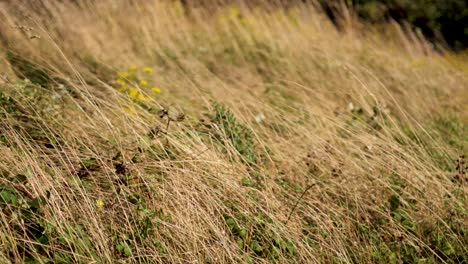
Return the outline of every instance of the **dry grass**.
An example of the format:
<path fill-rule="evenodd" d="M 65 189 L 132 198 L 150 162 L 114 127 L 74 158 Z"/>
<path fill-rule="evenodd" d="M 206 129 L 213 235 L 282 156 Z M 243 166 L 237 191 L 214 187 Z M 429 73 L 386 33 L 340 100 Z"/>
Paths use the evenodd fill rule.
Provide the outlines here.
<path fill-rule="evenodd" d="M 153 1 L 119 1 L 103 0 L 81 6 L 65 1 L 44 1 L 41 8 L 0 2 L 0 70 L 3 76 L 0 82 L 0 173 L 0 260 L 3 264 L 30 261 L 37 263 L 135 263 L 270 263 L 339 263 L 466 262 L 468 253 L 467 178 L 465 164 L 456 167 L 456 159 L 467 152 L 468 127 L 468 65 L 463 55 L 442 55 L 430 51 L 427 43 L 395 26 L 379 29 L 364 27 L 350 17 L 345 32 L 338 33 L 325 18 L 313 9 L 303 6 L 286 11 L 265 11 L 228 6 L 208 15 L 197 9 L 187 18 L 180 5 Z M 161 88 L 162 94 L 143 93 L 152 100 L 118 90 L 116 74 L 132 66 L 153 68 L 153 73 L 138 73 L 140 77 Z"/>

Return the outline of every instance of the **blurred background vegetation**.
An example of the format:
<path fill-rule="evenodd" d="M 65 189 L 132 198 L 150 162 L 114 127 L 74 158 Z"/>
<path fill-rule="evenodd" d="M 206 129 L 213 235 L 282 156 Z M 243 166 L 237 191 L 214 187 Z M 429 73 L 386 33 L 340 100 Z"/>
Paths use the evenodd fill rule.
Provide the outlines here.
<path fill-rule="evenodd" d="M 336 13 L 340 8 L 343 3 L 348 7 L 352 6 L 358 16 L 364 20 L 373 23 L 385 23 L 391 20 L 394 20 L 400 23 L 409 23 L 414 29 L 419 30 L 430 40 L 434 43 L 460 51 L 468 48 L 468 6 L 467 1 L 463 0 L 344 0 L 321 0 L 321 5 L 326 9 L 329 16 L 336 17 Z"/>
<path fill-rule="evenodd" d="M 456 51 L 466 51 L 468 48 L 468 1 L 464 0 L 246 0 L 175 0 L 184 6 L 186 12 L 190 13 L 190 7 L 201 7 L 213 11 L 224 4 L 231 4 L 235 3 L 252 7 L 262 7 L 267 9 L 273 6 L 279 6 L 287 9 L 296 5 L 307 3 L 321 7 L 332 21 L 338 26 L 345 12 L 352 10 L 362 21 L 374 24 L 384 24 L 392 21 L 396 21 L 400 24 L 409 26 L 413 30 L 420 31 L 427 39 L 433 43 L 436 49 L 450 49 Z M 25 0 L 14 0 L 23 3 L 27 6 L 31 6 L 37 7 L 43 5 L 43 0 L 37 0 L 33 1 Z M 79 3 L 84 1 L 69 0 L 73 2 Z M 13 0 L 0 0 L 8 2 Z"/>
<path fill-rule="evenodd" d="M 468 5 L 466 0 L 269 0 L 265 1 L 259 0 L 251 0 L 247 1 L 239 0 L 180 0 L 184 6 L 198 6 L 202 5 L 206 8 L 212 8 L 222 3 L 231 3 L 235 2 L 255 6 L 260 5 L 269 8 L 272 3 L 278 5 L 288 8 L 297 4 L 308 3 L 321 6 L 329 17 L 338 25 L 340 18 L 343 18 L 343 13 L 353 9 L 356 15 L 364 21 L 375 24 L 382 24 L 387 23 L 393 20 L 401 24 L 405 24 L 414 30 L 418 30 L 439 49 L 448 48 L 457 51 L 467 50 L 468 46 Z"/>

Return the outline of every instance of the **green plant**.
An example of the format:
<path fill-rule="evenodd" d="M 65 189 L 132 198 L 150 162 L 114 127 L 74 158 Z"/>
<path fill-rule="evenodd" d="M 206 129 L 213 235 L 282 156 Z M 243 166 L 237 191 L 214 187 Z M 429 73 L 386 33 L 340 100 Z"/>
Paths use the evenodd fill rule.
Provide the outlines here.
<path fill-rule="evenodd" d="M 225 144 L 227 143 L 231 144 L 237 152 L 241 155 L 243 162 L 252 165 L 257 163 L 257 159 L 256 148 L 253 133 L 247 126 L 238 121 L 232 112 L 225 106 L 218 103 L 213 103 L 213 112 L 207 115 L 212 124 L 208 124 L 212 129 L 210 135 L 219 141 Z"/>
<path fill-rule="evenodd" d="M 113 238 L 114 247 L 117 253 L 126 257 L 130 257 L 133 256 L 133 251 L 131 246 L 130 246 L 132 241 L 128 235 L 124 234 L 118 234 L 120 235 L 115 235 Z"/>
<path fill-rule="evenodd" d="M 147 101 L 154 100 L 151 96 L 146 95 L 151 93 L 155 94 L 159 94 L 161 91 L 161 89 L 153 85 L 151 81 L 147 80 L 153 72 L 153 68 L 145 67 L 140 70 L 142 71 L 138 71 L 138 67 L 134 66 L 130 66 L 128 71 L 117 72 L 116 77 L 114 84 L 117 90 L 128 95 L 133 101 L 140 103 Z M 145 75 L 142 77 L 140 76 Z"/>
<path fill-rule="evenodd" d="M 48 255 L 48 246 L 50 242 L 52 233 L 51 233 L 43 214 L 42 209 L 47 204 L 47 200 L 51 197 L 49 192 L 44 196 L 34 197 L 25 189 L 19 185 L 14 186 L 0 185 L 0 207 L 3 213 L 10 218 L 9 227 L 13 232 L 13 236 L 25 236 L 35 242 L 35 244 L 22 242 L 11 246 L 10 250 L 18 250 L 23 253 L 29 258 L 37 257 L 31 254 L 33 248 L 39 255 L 46 256 Z"/>
<path fill-rule="evenodd" d="M 261 213 L 255 214 L 252 216 L 248 216 L 237 212 L 235 215 L 224 215 L 224 219 L 225 223 L 235 240 L 239 248 L 243 251 L 251 254 L 256 257 L 271 259 L 277 259 L 281 256 L 285 256 L 292 259 L 296 254 L 296 248 L 293 242 L 283 238 L 273 231 L 275 226 L 272 220 L 267 216 Z"/>

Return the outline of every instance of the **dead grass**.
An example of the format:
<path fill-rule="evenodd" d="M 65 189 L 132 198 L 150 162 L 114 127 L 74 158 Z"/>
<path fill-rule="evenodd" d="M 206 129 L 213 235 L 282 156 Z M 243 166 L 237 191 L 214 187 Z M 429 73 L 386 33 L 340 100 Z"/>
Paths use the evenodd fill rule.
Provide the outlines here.
<path fill-rule="evenodd" d="M 393 25 L 383 31 L 364 27 L 351 19 L 345 32 L 338 33 L 325 18 L 313 9 L 303 6 L 286 11 L 249 10 L 229 5 L 210 15 L 195 9 L 188 18 L 180 5 L 156 1 L 103 1 L 94 3 L 45 1 L 40 8 L 5 2 L 0 10 L 0 70 L 3 76 L 0 81 L 0 207 L 0 262 L 65 263 L 250 263 L 347 263 L 468 262 L 466 163 L 459 156 L 466 154 L 468 133 L 467 63 L 463 55 L 441 55 L 428 50 L 428 44 Z M 137 91 L 155 100 L 144 100 L 136 94 L 119 92 L 116 74 L 132 66 L 153 68 L 152 74 L 138 73 L 138 78 L 147 80 L 161 89 L 162 94 L 151 94 L 142 87 Z"/>

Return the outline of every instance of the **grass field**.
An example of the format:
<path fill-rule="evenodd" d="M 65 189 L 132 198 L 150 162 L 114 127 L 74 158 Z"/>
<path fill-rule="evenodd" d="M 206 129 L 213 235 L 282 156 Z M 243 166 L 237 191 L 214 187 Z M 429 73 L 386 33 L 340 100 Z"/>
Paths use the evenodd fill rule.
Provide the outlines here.
<path fill-rule="evenodd" d="M 341 33 L 322 14 L 309 6 L 299 6 L 286 10 L 226 6 L 214 11 L 195 9 L 188 15 L 179 3 L 156 1 L 101 0 L 93 2 L 45 1 L 39 6 L 0 1 L 0 263 L 468 263 L 468 182 L 466 157 L 468 146 L 468 54 L 435 53 L 422 37 L 395 24 L 376 28 L 358 22 L 350 12 L 345 14 Z"/>

